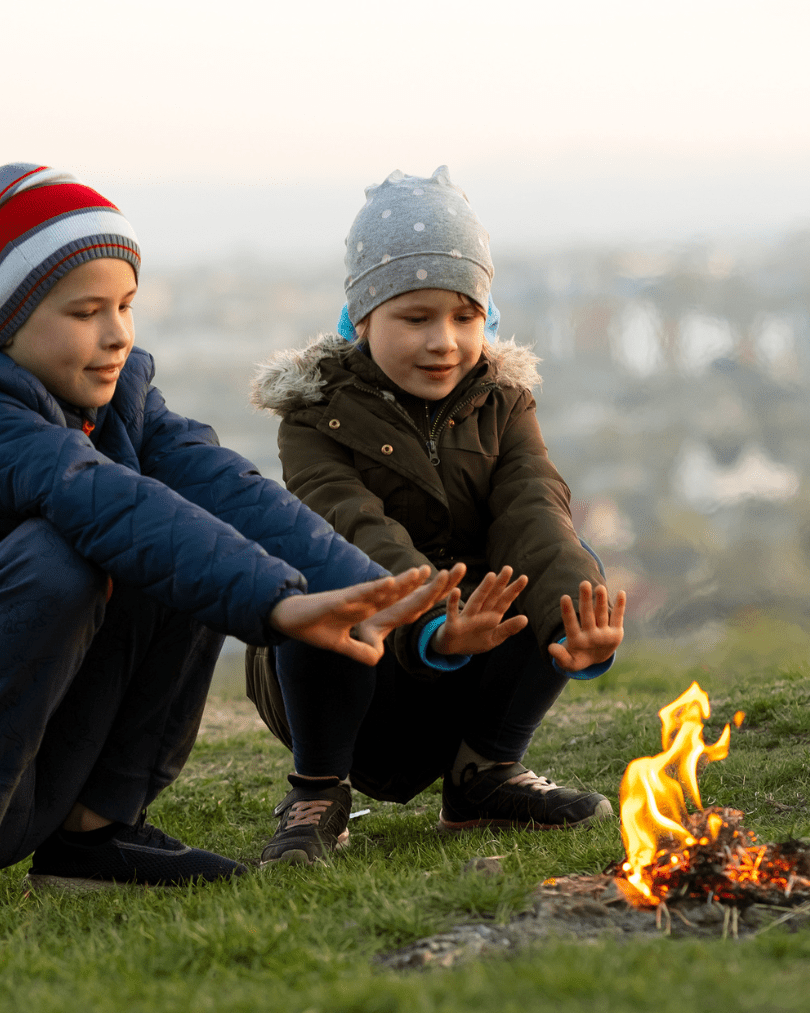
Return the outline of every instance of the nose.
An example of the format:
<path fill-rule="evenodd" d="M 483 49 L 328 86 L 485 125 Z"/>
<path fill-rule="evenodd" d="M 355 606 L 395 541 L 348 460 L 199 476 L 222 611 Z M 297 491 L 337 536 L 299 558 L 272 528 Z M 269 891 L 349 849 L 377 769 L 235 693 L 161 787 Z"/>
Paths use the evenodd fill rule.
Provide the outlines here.
<path fill-rule="evenodd" d="M 109 313 L 102 335 L 102 344 L 108 348 L 122 348 L 131 345 L 134 341 L 134 330 L 130 313 L 123 313 L 117 309 Z"/>
<path fill-rule="evenodd" d="M 440 317 L 435 320 L 429 330 L 426 340 L 426 349 L 437 354 L 446 354 L 455 350 L 457 346 L 454 327 L 451 319 Z"/>

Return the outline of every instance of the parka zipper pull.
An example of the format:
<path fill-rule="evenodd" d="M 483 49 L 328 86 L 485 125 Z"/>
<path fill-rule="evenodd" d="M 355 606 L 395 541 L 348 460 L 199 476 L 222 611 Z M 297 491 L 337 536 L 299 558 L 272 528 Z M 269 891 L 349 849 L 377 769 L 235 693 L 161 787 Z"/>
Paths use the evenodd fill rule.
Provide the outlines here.
<path fill-rule="evenodd" d="M 435 439 L 429 438 L 426 442 L 426 444 L 429 454 L 430 463 L 434 466 L 438 466 L 440 463 L 440 459 L 437 452 L 437 445 Z"/>

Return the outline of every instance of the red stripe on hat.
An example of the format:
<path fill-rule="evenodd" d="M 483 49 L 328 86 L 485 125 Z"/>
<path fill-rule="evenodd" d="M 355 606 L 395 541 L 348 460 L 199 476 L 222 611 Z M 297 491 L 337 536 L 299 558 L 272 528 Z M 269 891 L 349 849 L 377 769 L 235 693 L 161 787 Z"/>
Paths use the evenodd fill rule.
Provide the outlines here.
<path fill-rule="evenodd" d="M 3 189 L 0 193 L 0 201 L 3 196 L 8 190 L 17 185 L 23 180 L 34 174 L 49 168 L 46 166 L 38 166 L 26 173 L 24 173 L 20 176 L 16 178 Z"/>
<path fill-rule="evenodd" d="M 0 252 L 10 243 L 20 238 L 39 225 L 66 213 L 97 208 L 107 208 L 120 213 L 119 209 L 112 203 L 93 190 L 80 184 L 54 184 L 26 190 L 13 196 L 0 211 Z"/>
<path fill-rule="evenodd" d="M 26 295 L 22 303 L 16 307 L 12 313 L 4 319 L 0 320 L 0 332 L 4 329 L 26 306 L 42 284 L 46 281 L 66 262 L 82 253 L 92 250 L 101 249 L 116 249 L 134 256 L 140 264 L 140 254 L 136 247 L 119 242 L 114 243 L 101 243 L 91 244 L 73 251 L 63 258 L 35 283 Z"/>

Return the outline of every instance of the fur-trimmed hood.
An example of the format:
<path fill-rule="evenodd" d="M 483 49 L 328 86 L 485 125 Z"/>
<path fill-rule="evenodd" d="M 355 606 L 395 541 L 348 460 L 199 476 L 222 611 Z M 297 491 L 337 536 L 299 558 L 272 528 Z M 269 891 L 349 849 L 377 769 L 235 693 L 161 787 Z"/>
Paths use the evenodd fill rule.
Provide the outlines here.
<path fill-rule="evenodd" d="M 257 368 L 251 387 L 251 401 L 256 407 L 280 415 L 315 404 L 322 400 L 325 381 L 321 367 L 324 360 L 335 358 L 344 360 L 357 350 L 338 334 L 327 333 L 318 336 L 302 349 L 287 349 L 277 352 Z M 503 387 L 532 389 L 542 382 L 536 367 L 541 360 L 528 347 L 515 344 L 514 340 L 504 341 L 499 340 L 484 343 L 484 355 L 489 364 L 488 379 Z"/>

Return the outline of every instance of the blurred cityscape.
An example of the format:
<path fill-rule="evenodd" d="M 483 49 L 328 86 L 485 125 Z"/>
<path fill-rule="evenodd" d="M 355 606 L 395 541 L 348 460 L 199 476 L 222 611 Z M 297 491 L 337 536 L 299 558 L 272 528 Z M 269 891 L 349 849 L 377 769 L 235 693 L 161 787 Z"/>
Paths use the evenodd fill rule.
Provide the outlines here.
<path fill-rule="evenodd" d="M 502 335 L 532 346 L 542 358 L 543 387 L 538 396 L 538 418 L 552 458 L 572 489 L 576 527 L 604 559 L 612 589 L 625 588 L 630 596 L 630 634 L 686 638 L 767 614 L 806 626 L 810 609 L 810 539 L 808 469 L 810 462 L 810 231 L 768 239 L 627 248 L 582 248 L 495 257 L 497 268 L 493 296 L 501 311 Z M 248 388 L 254 365 L 274 349 L 304 344 L 319 331 L 333 329 L 343 301 L 341 261 L 294 268 L 256 260 L 231 260 L 226 263 L 145 273 L 137 303 L 138 342 L 157 358 L 157 382 L 174 410 L 212 423 L 225 443 L 254 461 L 263 473 L 280 480 L 275 421 L 247 406 Z"/>

